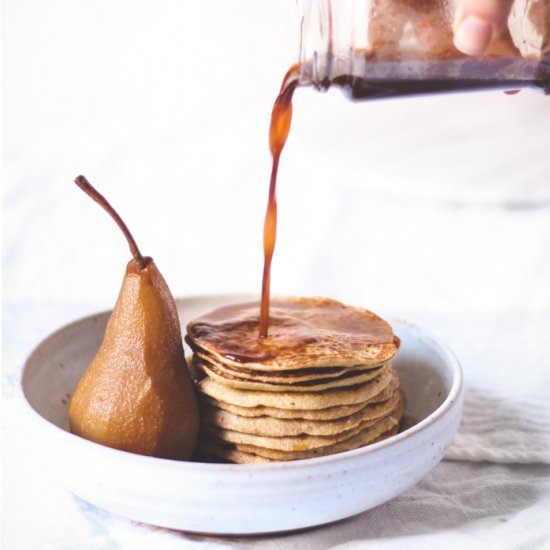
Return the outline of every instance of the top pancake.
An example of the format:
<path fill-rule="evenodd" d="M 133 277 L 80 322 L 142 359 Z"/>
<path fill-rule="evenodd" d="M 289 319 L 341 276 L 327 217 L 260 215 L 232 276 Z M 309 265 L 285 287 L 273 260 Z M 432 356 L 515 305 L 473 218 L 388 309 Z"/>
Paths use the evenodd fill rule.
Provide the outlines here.
<path fill-rule="evenodd" d="M 221 307 L 190 322 L 187 326 L 187 340 L 194 351 L 204 351 L 226 365 L 245 369 L 270 371 L 335 366 L 344 367 L 380 365 L 392 359 L 398 349 L 399 341 L 393 334 L 391 327 L 387 322 L 368 310 L 349 306 L 328 298 L 298 298 L 291 297 L 271 300 L 268 338 L 259 338 L 259 302 L 251 302 Z"/>

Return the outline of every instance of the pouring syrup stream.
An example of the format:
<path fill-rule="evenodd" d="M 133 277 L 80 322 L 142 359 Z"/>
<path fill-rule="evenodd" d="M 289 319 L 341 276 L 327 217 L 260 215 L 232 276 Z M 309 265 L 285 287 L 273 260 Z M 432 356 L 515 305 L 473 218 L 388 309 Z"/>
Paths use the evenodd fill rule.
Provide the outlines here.
<path fill-rule="evenodd" d="M 268 338 L 270 294 L 271 266 L 276 238 L 277 213 L 276 189 L 278 168 L 280 157 L 289 133 L 292 117 L 292 97 L 298 83 L 298 67 L 294 66 L 288 71 L 283 80 L 279 94 L 273 106 L 269 136 L 269 143 L 272 156 L 272 167 L 267 208 L 265 217 L 263 238 L 264 254 L 264 269 L 263 267 L 259 338 Z"/>

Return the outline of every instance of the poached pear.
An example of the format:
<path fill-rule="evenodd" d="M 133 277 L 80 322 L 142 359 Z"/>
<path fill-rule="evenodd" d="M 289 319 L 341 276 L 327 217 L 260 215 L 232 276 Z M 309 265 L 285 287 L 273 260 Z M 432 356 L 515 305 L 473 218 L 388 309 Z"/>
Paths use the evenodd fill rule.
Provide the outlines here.
<path fill-rule="evenodd" d="M 199 426 L 198 407 L 184 354 L 179 320 L 175 302 L 167 285 L 152 258 L 142 256 L 133 238 L 121 218 L 102 195 L 93 188 L 83 176 L 79 176 L 74 182 L 106 210 L 120 227 L 128 242 L 133 258 L 128 264 L 117 301 L 106 328 L 104 339 L 97 354 L 83 375 L 72 397 L 69 412 L 70 429 L 75 434 L 92 441 L 111 447 L 139 454 L 165 458 L 185 460 L 190 458 L 195 448 Z"/>

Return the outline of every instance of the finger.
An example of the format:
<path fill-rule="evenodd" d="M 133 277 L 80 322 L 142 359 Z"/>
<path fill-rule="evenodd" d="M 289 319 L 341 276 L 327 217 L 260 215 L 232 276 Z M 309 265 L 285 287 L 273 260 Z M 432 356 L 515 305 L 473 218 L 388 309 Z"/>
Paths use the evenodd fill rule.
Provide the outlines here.
<path fill-rule="evenodd" d="M 513 0 L 462 0 L 457 8 L 454 25 L 454 44 L 457 49 L 468 55 L 480 55 L 485 51 L 493 39 L 497 37 L 505 27 Z"/>

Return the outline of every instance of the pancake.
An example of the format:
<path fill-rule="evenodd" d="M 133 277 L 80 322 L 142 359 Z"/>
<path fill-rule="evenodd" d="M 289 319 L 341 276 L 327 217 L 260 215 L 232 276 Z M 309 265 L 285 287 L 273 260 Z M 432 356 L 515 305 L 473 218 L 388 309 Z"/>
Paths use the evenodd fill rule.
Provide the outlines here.
<path fill-rule="evenodd" d="M 345 405 L 329 407 L 322 409 L 303 410 L 293 409 L 282 409 L 271 407 L 260 406 L 254 407 L 243 407 L 216 400 L 203 395 L 203 402 L 240 416 L 255 418 L 265 416 L 283 419 L 324 420 L 333 420 L 349 416 L 361 410 L 368 405 L 388 400 L 399 386 L 399 381 L 396 373 L 393 370 L 391 383 L 378 394 L 364 402 L 353 405 Z"/>
<path fill-rule="evenodd" d="M 194 351 L 202 351 L 213 356 L 221 363 L 244 370 L 267 371 L 278 371 L 326 367 L 352 367 L 356 365 L 378 365 L 389 362 L 398 350 L 399 342 L 388 323 L 370 311 L 345 305 L 337 301 L 325 298 L 283 298 L 271 300 L 269 338 L 258 338 L 259 316 L 259 302 L 252 302 L 221 307 L 190 322 L 187 326 L 187 341 Z"/>
<path fill-rule="evenodd" d="M 238 464 L 269 463 L 278 462 L 278 460 L 269 458 L 238 450 L 234 445 L 208 439 L 210 440 L 199 440 L 198 445 L 199 450 L 208 458 L 221 460 Z"/>
<path fill-rule="evenodd" d="M 268 463 L 279 462 L 281 459 L 269 458 L 239 449 L 233 445 L 218 441 L 209 441 L 199 440 L 199 446 L 206 455 L 219 460 L 223 460 L 239 464 L 264 463 Z M 398 428 L 394 427 L 373 440 L 368 444 L 373 444 L 388 438 L 398 433 Z M 299 458 L 286 457 L 286 460 L 299 460 Z"/>
<path fill-rule="evenodd" d="M 276 451 L 295 452 L 310 451 L 319 448 L 328 447 L 349 439 L 371 427 L 382 423 L 389 417 L 396 414 L 401 407 L 399 395 L 392 408 L 387 409 L 381 418 L 360 421 L 345 431 L 336 432 L 329 435 L 313 435 L 304 433 L 294 436 L 282 436 L 256 435 L 214 426 L 208 424 L 204 425 L 204 431 L 217 439 L 238 445 L 250 445 Z M 385 431 L 394 426 L 388 426 Z M 399 416 L 397 423 L 401 420 Z"/>
<path fill-rule="evenodd" d="M 255 390 L 269 392 L 289 392 L 320 391 L 335 388 L 354 386 L 364 383 L 377 377 L 383 372 L 384 367 L 377 368 L 363 371 L 350 370 L 339 377 L 335 378 L 321 378 L 299 382 L 289 380 L 284 384 L 274 384 L 258 381 L 242 379 L 228 374 L 224 371 L 206 363 L 202 363 L 200 366 L 207 375 L 213 379 L 232 388 L 237 388 L 247 390 Z"/>
<path fill-rule="evenodd" d="M 304 450 L 286 451 L 247 444 L 235 444 L 235 448 L 240 451 L 254 454 L 270 459 L 283 461 L 310 458 L 327 455 L 354 449 L 361 447 L 373 442 L 377 439 L 384 433 L 398 429 L 399 424 L 402 414 L 402 410 L 400 409 L 394 413 L 356 433 L 352 436 L 348 438 L 325 447 L 318 447 Z"/>
<path fill-rule="evenodd" d="M 399 388 L 399 377 L 390 364 L 401 344 L 388 323 L 368 310 L 347 306 L 337 301 L 323 298 L 283 298 L 270 301 L 269 336 L 259 338 L 259 302 L 223 306 L 188 323 L 186 340 L 194 351 L 190 366 L 198 393 L 201 412 L 201 430 L 198 446 L 199 451 L 212 458 L 242 463 L 258 463 L 306 458 L 339 452 L 371 443 L 394 433 L 403 414 L 404 404 Z"/>
<path fill-rule="evenodd" d="M 322 409 L 334 406 L 363 403 L 377 395 L 390 384 L 393 376 L 389 366 L 377 377 L 363 384 L 342 389 L 334 389 L 321 392 L 276 392 L 245 390 L 230 387 L 208 377 L 198 382 L 197 387 L 198 391 L 217 400 L 243 407 L 251 407 L 262 406 L 293 410 L 303 410 Z"/>
<path fill-rule="evenodd" d="M 225 429 L 253 435 L 275 437 L 310 435 L 319 436 L 332 436 L 341 434 L 361 426 L 364 422 L 378 419 L 387 415 L 395 409 L 399 401 L 399 393 L 397 390 L 390 399 L 384 402 L 371 404 L 364 407 L 359 411 L 346 417 L 330 421 L 324 420 L 281 419 L 265 416 L 255 418 L 243 417 L 221 409 L 217 407 L 208 406 L 201 409 L 201 421 L 205 424 Z"/>
<path fill-rule="evenodd" d="M 201 369 L 204 364 L 215 371 L 219 371 L 237 379 L 252 380 L 256 382 L 264 382 L 270 384 L 284 384 L 297 383 L 315 380 L 337 378 L 342 376 L 351 371 L 355 372 L 372 370 L 384 366 L 384 364 L 370 365 L 354 365 L 351 367 L 313 367 L 305 369 L 290 369 L 270 371 L 256 371 L 249 369 L 242 369 L 230 366 L 221 362 L 212 356 L 200 350 L 194 353 L 191 360 L 194 368 Z"/>
<path fill-rule="evenodd" d="M 214 406 L 242 417 L 252 418 L 269 417 L 281 419 L 316 420 L 333 420 L 351 415 L 361 410 L 365 407 L 367 402 L 351 405 L 347 405 L 328 407 L 324 409 L 303 410 L 295 409 L 282 409 L 278 408 L 261 406 L 253 407 L 242 407 L 202 396 L 203 402 Z M 379 394 L 388 393 L 387 388 Z M 376 399 L 377 397 L 371 399 Z"/>
<path fill-rule="evenodd" d="M 219 440 L 237 445 L 250 445 L 264 449 L 288 452 L 298 452 L 320 448 L 328 447 L 352 437 L 362 431 L 366 428 L 374 425 L 381 420 L 365 421 L 358 426 L 340 434 L 321 436 L 313 436 L 305 434 L 297 436 L 289 436 L 273 437 L 266 435 L 261 436 L 229 430 L 204 424 L 204 432 Z"/>

